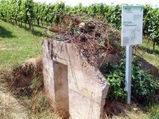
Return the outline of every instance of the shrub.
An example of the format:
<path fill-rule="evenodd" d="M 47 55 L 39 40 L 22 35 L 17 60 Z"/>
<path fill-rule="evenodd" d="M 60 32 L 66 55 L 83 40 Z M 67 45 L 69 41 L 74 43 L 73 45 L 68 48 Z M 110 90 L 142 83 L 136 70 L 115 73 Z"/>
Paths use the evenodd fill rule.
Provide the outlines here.
<path fill-rule="evenodd" d="M 148 104 L 152 100 L 156 93 L 159 88 L 158 83 L 159 85 L 159 82 L 151 75 L 146 73 L 141 69 L 141 65 L 137 59 L 135 58 L 133 59 L 132 68 L 132 88 L 131 86 L 132 94 L 132 99 L 142 104 Z M 125 83 L 125 60 L 123 57 L 118 63 L 114 64 L 108 63 L 104 66 L 101 69 L 101 71 L 109 82 L 110 84 L 110 88 L 108 94 L 108 98 L 112 100 L 113 99 L 122 101 L 126 99 Z"/>

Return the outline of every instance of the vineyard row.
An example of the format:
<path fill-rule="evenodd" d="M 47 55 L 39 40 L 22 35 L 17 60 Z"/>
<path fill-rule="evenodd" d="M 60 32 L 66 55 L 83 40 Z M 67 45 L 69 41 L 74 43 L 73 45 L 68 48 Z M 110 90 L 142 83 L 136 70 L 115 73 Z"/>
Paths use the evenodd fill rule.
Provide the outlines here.
<path fill-rule="evenodd" d="M 30 30 L 34 29 L 33 28 L 33 24 L 40 26 L 53 24 L 51 23 L 60 23 L 60 22 L 65 14 L 70 14 L 75 15 L 84 14 L 89 15 L 93 17 L 99 16 L 106 20 L 113 25 L 118 29 L 120 30 L 121 26 L 121 6 L 119 5 L 114 6 L 110 6 L 103 4 L 94 4 L 87 7 L 83 6 L 80 4 L 77 6 L 73 7 L 67 6 L 63 3 L 51 4 L 45 4 L 34 2 L 32 1 L 34 0 L 0 0 L 0 19 L 5 21 L 14 23 L 19 25 L 24 23 L 29 25 Z M 151 39 L 154 43 L 154 45 L 158 43 L 159 43 L 159 8 L 152 8 L 151 6 L 147 5 L 145 6 L 144 7 L 144 22 L 143 29 L 144 35 L 147 35 L 149 39 Z"/>

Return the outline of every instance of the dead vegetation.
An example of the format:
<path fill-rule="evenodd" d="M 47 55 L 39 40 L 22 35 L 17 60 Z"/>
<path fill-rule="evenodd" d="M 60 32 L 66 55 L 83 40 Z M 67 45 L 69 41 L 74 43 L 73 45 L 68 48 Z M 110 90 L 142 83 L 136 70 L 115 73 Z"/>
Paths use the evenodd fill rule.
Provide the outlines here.
<path fill-rule="evenodd" d="M 87 60 L 90 64 L 94 66 L 99 67 L 105 63 L 109 54 L 113 54 L 113 55 L 117 54 L 117 50 L 119 54 L 119 52 L 121 49 L 119 44 L 120 40 L 120 33 L 116 30 L 114 29 L 104 21 L 99 18 L 94 18 L 87 16 L 75 16 L 77 17 L 71 16 L 65 16 L 63 20 L 60 24 L 56 25 L 53 25 L 53 27 L 47 29 L 48 32 L 52 32 L 55 36 L 55 31 L 56 33 L 56 40 L 62 40 L 66 41 L 70 43 L 74 43 L 79 50 L 81 55 L 82 53 L 87 59 Z"/>

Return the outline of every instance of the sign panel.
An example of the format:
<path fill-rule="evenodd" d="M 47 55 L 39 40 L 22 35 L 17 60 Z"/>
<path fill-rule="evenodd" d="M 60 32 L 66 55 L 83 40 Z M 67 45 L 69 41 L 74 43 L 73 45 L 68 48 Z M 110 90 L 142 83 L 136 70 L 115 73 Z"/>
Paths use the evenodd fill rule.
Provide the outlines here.
<path fill-rule="evenodd" d="M 123 6 L 122 9 L 122 26 L 121 41 L 121 45 L 123 46 L 127 46 L 141 44 L 142 42 L 143 25 L 143 6 Z"/>

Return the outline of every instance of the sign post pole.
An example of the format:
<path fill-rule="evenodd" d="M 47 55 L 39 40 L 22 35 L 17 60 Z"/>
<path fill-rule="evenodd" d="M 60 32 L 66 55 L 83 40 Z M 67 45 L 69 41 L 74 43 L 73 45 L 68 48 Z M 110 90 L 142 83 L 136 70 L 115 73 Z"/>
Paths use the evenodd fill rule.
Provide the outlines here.
<path fill-rule="evenodd" d="M 131 73 L 132 59 L 132 46 L 131 45 L 129 46 L 130 45 L 126 46 L 126 85 L 127 99 L 127 104 L 130 104 L 131 102 Z"/>

